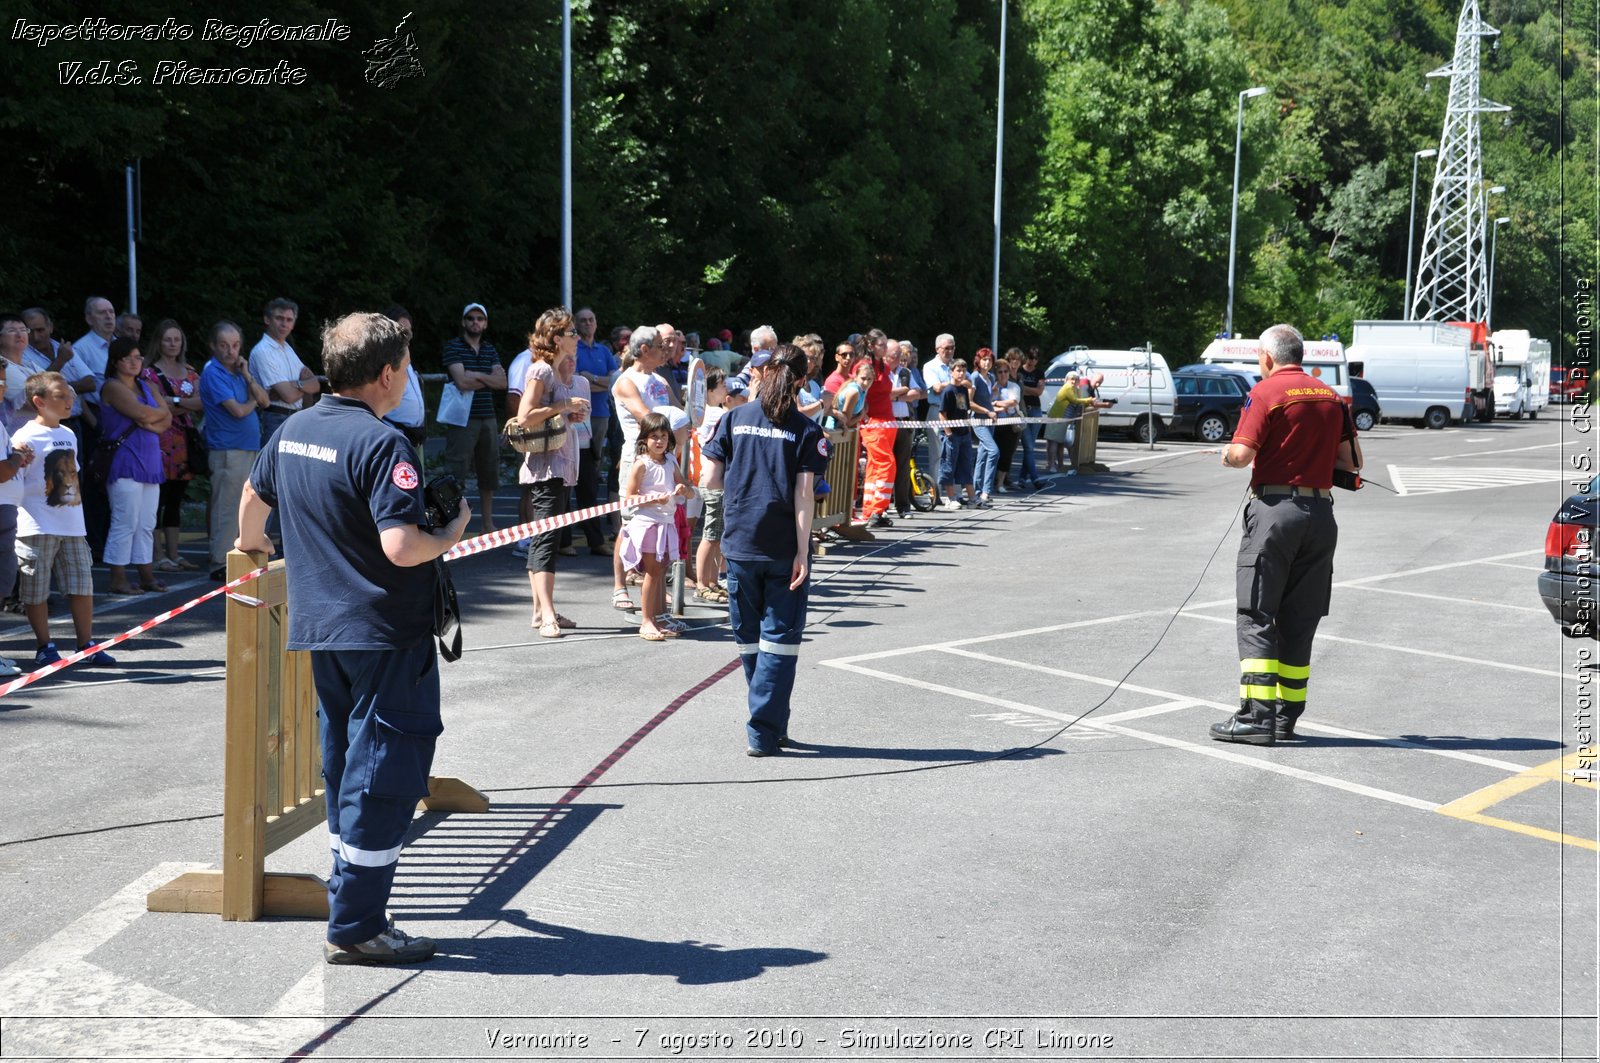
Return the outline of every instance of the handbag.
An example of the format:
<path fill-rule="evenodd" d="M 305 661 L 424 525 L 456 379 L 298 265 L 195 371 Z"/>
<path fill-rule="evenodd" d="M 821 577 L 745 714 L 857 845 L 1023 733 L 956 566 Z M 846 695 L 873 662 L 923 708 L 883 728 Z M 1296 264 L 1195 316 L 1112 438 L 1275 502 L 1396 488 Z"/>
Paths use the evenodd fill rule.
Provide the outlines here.
<path fill-rule="evenodd" d="M 114 440 L 100 439 L 91 453 L 84 469 L 84 474 L 90 481 L 103 486 L 109 483 L 111 467 L 115 456 L 119 448 L 137 426 L 131 424 L 122 434 Z"/>
<path fill-rule="evenodd" d="M 191 424 L 184 428 L 187 453 L 187 465 L 191 474 L 195 476 L 209 475 L 209 452 L 201 431 Z"/>
<path fill-rule="evenodd" d="M 473 397 L 462 391 L 450 380 L 443 385 L 437 418 L 441 424 L 458 427 L 465 426 L 469 420 Z"/>
<path fill-rule="evenodd" d="M 192 422 L 192 418 L 186 411 L 182 413 L 175 412 L 174 417 L 183 416 L 186 422 L 183 430 L 187 457 L 185 463 L 192 476 L 203 476 L 209 474 L 209 459 L 208 450 L 201 432 Z M 154 374 L 170 398 L 183 398 L 165 374 L 157 369 Z"/>
<path fill-rule="evenodd" d="M 561 414 L 555 414 L 539 424 L 531 427 L 518 426 L 515 418 L 508 419 L 503 428 L 501 439 L 519 453 L 528 454 L 539 454 L 561 449 L 565 444 L 568 431 L 568 424 Z"/>

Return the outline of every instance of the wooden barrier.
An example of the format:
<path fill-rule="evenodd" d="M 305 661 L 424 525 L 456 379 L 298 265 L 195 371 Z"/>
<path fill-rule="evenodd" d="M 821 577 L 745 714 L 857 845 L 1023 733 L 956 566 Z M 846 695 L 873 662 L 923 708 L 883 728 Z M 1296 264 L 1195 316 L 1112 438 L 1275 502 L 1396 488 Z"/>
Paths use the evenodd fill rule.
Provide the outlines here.
<path fill-rule="evenodd" d="M 843 430 L 830 430 L 826 433 L 830 447 L 830 457 L 825 476 L 830 488 L 830 493 L 817 501 L 813 524 L 814 531 L 833 529 L 847 522 L 853 508 L 859 474 L 858 434 L 855 429 Z"/>
<path fill-rule="evenodd" d="M 1076 426 L 1076 437 L 1071 458 L 1073 467 L 1081 472 L 1093 469 L 1097 464 L 1097 449 L 1100 415 L 1099 409 L 1089 408 L 1084 411 Z"/>
<path fill-rule="evenodd" d="M 288 610 L 286 573 L 283 561 L 273 561 L 264 577 L 245 585 L 242 592 L 267 604 L 258 608 L 230 599 L 226 606 L 226 643 L 223 850 L 220 870 L 188 872 L 147 895 L 149 911 L 218 914 L 227 920 L 253 921 L 265 916 L 327 918 L 327 884 L 314 874 L 264 872 L 266 856 L 309 830 L 327 829 L 317 706 L 309 651 L 287 651 Z M 487 812 L 488 798 L 456 778 L 429 778 L 430 794 L 418 806 L 432 811 Z M 227 558 L 227 577 L 231 581 L 266 563 L 266 556 L 232 551 Z"/>

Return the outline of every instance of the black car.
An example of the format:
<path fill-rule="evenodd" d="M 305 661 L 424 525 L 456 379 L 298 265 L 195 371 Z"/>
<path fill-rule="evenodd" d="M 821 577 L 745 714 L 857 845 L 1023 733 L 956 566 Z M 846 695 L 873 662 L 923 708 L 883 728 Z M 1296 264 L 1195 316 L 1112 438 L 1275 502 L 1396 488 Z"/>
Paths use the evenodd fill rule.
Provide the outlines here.
<path fill-rule="evenodd" d="M 1595 562 L 1595 541 L 1600 515 L 1600 476 L 1589 482 L 1581 493 L 1570 496 L 1558 510 L 1548 528 L 1545 543 L 1545 571 L 1537 576 L 1540 597 L 1566 635 L 1576 638 L 1600 638 L 1596 625 L 1596 581 L 1600 579 L 1600 571 Z"/>
<path fill-rule="evenodd" d="M 1246 398 L 1258 379 L 1257 375 L 1236 367 L 1208 364 L 1184 366 L 1173 373 L 1175 393 L 1174 414 L 1171 430 L 1210 443 L 1219 443 L 1228 439 L 1236 426 Z"/>
<path fill-rule="evenodd" d="M 1369 431 L 1381 420 L 1381 410 L 1375 389 L 1371 384 L 1360 377 L 1352 376 L 1350 380 L 1352 414 L 1357 430 L 1361 432 Z"/>

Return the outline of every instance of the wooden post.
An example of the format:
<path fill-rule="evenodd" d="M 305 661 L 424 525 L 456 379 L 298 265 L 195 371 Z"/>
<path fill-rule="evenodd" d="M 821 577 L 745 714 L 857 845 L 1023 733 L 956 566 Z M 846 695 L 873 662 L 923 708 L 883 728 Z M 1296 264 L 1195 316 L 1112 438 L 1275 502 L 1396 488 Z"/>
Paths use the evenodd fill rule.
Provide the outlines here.
<path fill-rule="evenodd" d="M 315 874 L 265 873 L 265 856 L 310 830 L 326 830 L 326 802 L 321 777 L 321 745 L 310 653 L 287 650 L 288 607 L 286 574 L 282 561 L 241 591 L 267 604 L 261 607 L 228 600 L 225 696 L 223 852 L 220 870 L 189 872 L 148 894 L 149 911 L 217 914 L 228 920 L 256 920 L 264 916 L 327 918 L 327 884 Z M 430 777 L 428 796 L 418 803 L 420 809 L 437 812 L 487 812 L 489 798 L 457 778 Z M 266 557 L 232 552 L 227 559 L 230 581 L 266 563 Z"/>

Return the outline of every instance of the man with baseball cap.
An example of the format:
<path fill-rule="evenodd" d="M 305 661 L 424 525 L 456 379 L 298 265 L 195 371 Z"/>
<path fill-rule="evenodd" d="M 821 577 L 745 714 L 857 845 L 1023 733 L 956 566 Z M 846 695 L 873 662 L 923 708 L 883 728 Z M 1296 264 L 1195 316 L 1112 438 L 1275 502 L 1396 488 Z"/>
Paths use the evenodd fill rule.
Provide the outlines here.
<path fill-rule="evenodd" d="M 494 532 L 493 497 L 498 485 L 499 459 L 499 421 L 497 415 L 498 401 L 493 392 L 507 390 L 506 370 L 494 345 L 483 338 L 487 325 L 487 312 L 482 303 L 472 302 L 463 308 L 460 334 L 445 345 L 442 360 L 451 383 L 471 400 L 464 424 L 446 424 L 446 467 L 464 486 L 469 464 L 476 475 L 479 492 L 479 509 L 482 533 Z"/>

